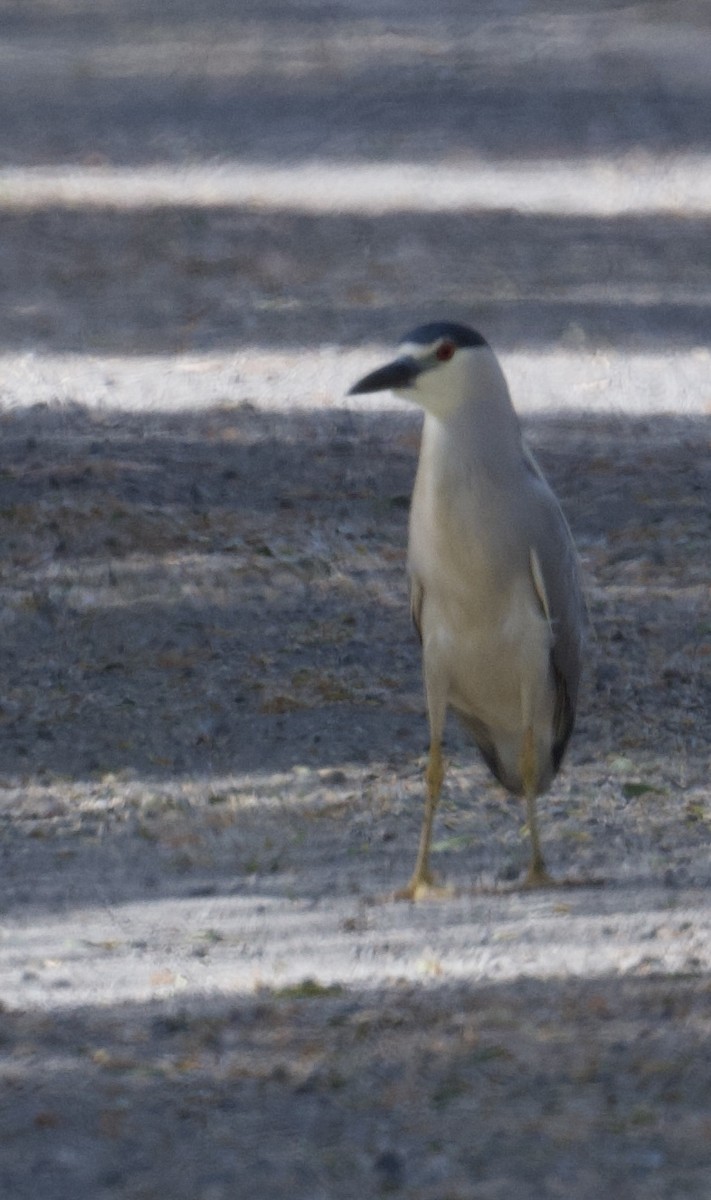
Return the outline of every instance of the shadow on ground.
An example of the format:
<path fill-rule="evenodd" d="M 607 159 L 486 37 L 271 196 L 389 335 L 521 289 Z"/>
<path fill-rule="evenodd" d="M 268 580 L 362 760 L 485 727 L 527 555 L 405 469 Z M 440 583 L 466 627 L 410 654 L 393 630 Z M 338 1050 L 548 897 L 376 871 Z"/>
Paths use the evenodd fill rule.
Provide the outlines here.
<path fill-rule="evenodd" d="M 611 217 L 527 215 L 513 212 L 357 215 L 295 213 L 276 209 L 189 207 L 119 210 L 50 208 L 0 213 L 5 289 L 0 345 L 7 350 L 126 354 L 159 354 L 256 346 L 300 348 L 333 343 L 343 346 L 390 338 L 439 312 L 483 327 L 496 347 L 510 349 L 587 345 L 654 353 L 706 345 L 709 322 L 708 278 L 711 267 L 711 235 L 708 219 L 658 214 Z"/>
<path fill-rule="evenodd" d="M 434 1200 L 445 1195 L 460 1200 L 515 1194 L 523 1200 L 563 1195 L 590 1200 L 619 1185 L 630 1200 L 659 1195 L 706 1200 L 711 1102 L 705 1052 L 708 1017 L 708 978 L 658 978 L 522 981 L 506 985 L 397 987 L 372 992 L 305 984 L 278 992 L 268 989 L 246 999 L 180 1001 L 69 1011 L 2 1014 L 5 1147 L 0 1177 L 5 1195 L 24 1200 L 50 1192 L 56 1200 L 111 1196 L 229 1197 L 248 1193 L 292 1200 L 339 1195 L 347 1199 L 395 1194 Z"/>
<path fill-rule="evenodd" d="M 337 864 L 322 878 L 336 821 L 353 857 L 347 877 L 358 886 L 358 845 L 375 846 L 368 886 L 388 890 L 404 833 L 414 844 L 420 809 L 420 761 L 427 745 L 418 650 L 407 616 L 405 555 L 407 510 L 419 437 L 415 415 L 311 411 L 269 414 L 245 405 L 201 414 L 120 414 L 74 407 L 19 411 L 3 416 L 0 450 L 4 692 L 0 701 L 6 905 L 87 903 L 99 877 L 110 901 L 175 892 L 228 887 L 246 877 L 271 875 L 299 894 L 339 885 Z M 704 419 L 605 417 L 574 414 L 529 419 L 528 434 L 563 503 L 584 560 L 591 614 L 586 683 L 565 783 L 551 795 L 553 854 L 565 869 L 576 859 L 564 838 L 585 840 L 591 872 L 625 836 L 625 821 L 642 813 L 645 845 L 662 849 L 682 806 L 688 854 L 698 864 L 707 753 L 708 517 Z M 457 829 L 442 843 L 460 883 L 487 876 L 490 855 L 504 874 L 520 870 L 517 809 L 493 789 L 465 739 L 453 725 L 449 734 L 451 819 Z M 560 825 L 571 813 L 584 814 L 587 832 Z M 72 858 L 95 863 L 86 878 Z"/>
<path fill-rule="evenodd" d="M 140 168 L 150 165 L 278 164 L 411 162 L 463 166 L 499 160 L 540 168 L 541 159 L 582 158 L 615 164 L 623 154 L 660 155 L 708 151 L 708 11 L 693 0 L 676 5 L 671 23 L 665 5 L 555 4 L 540 12 L 497 4 L 479 5 L 475 22 L 462 0 L 437 8 L 411 3 L 265 6 L 184 5 L 36 2 L 1 6 L 8 40 L 0 80 L 4 121 L 0 130 L 0 162 L 8 166 L 135 166 L 135 209 L 24 208 L 21 191 L 4 206 L 0 222 L 3 257 L 1 344 L 8 349 L 122 353 L 164 353 L 252 344 L 300 347 L 392 336 L 438 311 L 483 324 L 499 347 L 540 346 L 583 336 L 592 344 L 642 350 L 707 345 L 710 222 L 677 214 L 610 218 L 543 217 L 511 212 L 313 216 L 264 207 L 141 209 Z M 634 160 L 627 158 L 627 181 L 634 186 Z"/>
<path fill-rule="evenodd" d="M 708 150 L 708 9 L 694 0 L 676 3 L 672 19 L 666 4 L 629 5 L 556 2 L 539 11 L 515 4 L 477 4 L 476 20 L 464 0 L 450 0 L 444 7 L 405 2 L 238 6 L 219 0 L 198 9 L 179 0 L 160 4 L 34 2 L 2 5 L 7 48 L 3 64 L 0 160 L 10 164 L 103 161 L 126 164 L 229 158 L 280 162 L 307 158 L 437 161 L 474 155 L 529 158 L 638 151 L 653 153 Z"/>
<path fill-rule="evenodd" d="M 328 723 L 335 709 L 381 727 L 361 742 L 378 755 L 397 740 L 399 698 L 419 690 L 418 654 L 406 617 L 405 549 L 408 500 L 416 461 L 418 418 L 409 414 L 335 412 L 264 413 L 245 405 L 201 414 L 120 415 L 73 406 L 7 413 L 2 420 L 2 524 L 5 664 L 3 774 L 49 771 L 78 776 L 128 767 L 155 774 L 285 768 L 305 759 L 331 764 L 355 752 L 352 717 L 333 730 Z M 587 565 L 594 627 L 591 655 L 612 670 L 617 659 L 629 676 L 630 654 L 662 671 L 704 631 L 689 625 L 690 614 L 707 579 L 706 419 L 596 417 L 577 415 L 528 419 L 528 433 L 560 497 Z M 312 722 L 310 743 L 278 733 L 291 720 Z M 600 653 L 613 638 L 623 639 L 619 652 Z M 647 684 L 634 696 L 644 706 Z"/>

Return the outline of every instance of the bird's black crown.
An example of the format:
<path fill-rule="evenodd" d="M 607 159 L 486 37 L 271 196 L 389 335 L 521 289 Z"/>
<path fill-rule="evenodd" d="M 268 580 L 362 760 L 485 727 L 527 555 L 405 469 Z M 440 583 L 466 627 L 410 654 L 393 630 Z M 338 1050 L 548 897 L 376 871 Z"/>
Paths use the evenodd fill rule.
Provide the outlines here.
<path fill-rule="evenodd" d="M 442 321 L 423 324 L 415 329 L 402 339 L 402 343 L 411 343 L 425 345 L 429 345 L 441 339 L 447 339 L 454 343 L 458 348 L 487 346 L 486 338 L 468 326 L 454 322 Z"/>

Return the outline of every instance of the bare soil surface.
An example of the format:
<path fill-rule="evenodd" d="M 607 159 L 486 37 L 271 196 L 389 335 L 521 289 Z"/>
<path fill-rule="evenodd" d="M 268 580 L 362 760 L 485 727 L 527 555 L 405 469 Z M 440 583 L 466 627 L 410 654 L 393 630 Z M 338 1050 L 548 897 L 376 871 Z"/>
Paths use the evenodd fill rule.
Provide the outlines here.
<path fill-rule="evenodd" d="M 469 6 L 374 5 L 204 6 L 46 3 L 0 4 L 6 28 L 2 165 L 78 170 L 110 164 L 131 172 L 131 189 L 110 204 L 39 200 L 22 174 L 0 202 L 4 304 L 0 406 L 0 919 L 0 1194 L 14 1200 L 262 1199 L 549 1200 L 708 1200 L 711 1175 L 710 649 L 709 554 L 708 214 L 634 211 L 635 161 L 650 175 L 668 152 L 690 153 L 708 182 L 708 16 L 704 4 L 484 5 L 473 27 Z M 584 564 L 591 622 L 580 716 L 564 771 L 540 807 L 544 845 L 559 888 L 528 894 L 518 888 L 527 860 L 522 809 L 496 786 L 455 724 L 448 729 L 448 774 L 433 856 L 452 899 L 413 906 L 390 899 L 411 870 L 420 824 L 426 731 L 418 648 L 408 623 L 405 553 L 408 502 L 417 456 L 419 415 L 395 403 L 361 405 L 341 398 L 359 371 L 416 319 L 443 314 L 470 320 L 501 350 L 529 438 L 568 515 Z M 140 203 L 143 166 L 256 162 L 425 160 L 527 174 L 540 158 L 605 159 L 616 162 L 617 216 L 541 214 L 510 208 L 438 213 L 380 214 L 296 214 L 267 204 Z"/>

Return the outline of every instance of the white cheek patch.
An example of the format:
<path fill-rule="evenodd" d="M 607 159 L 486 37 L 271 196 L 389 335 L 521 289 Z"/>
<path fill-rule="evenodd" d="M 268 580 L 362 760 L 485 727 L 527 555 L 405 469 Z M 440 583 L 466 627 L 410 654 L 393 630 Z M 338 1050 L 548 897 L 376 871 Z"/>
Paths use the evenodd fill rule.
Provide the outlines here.
<path fill-rule="evenodd" d="M 449 362 L 437 365 L 425 371 L 416 381 L 413 391 L 415 397 L 425 410 L 440 419 L 445 420 L 458 409 L 463 399 L 470 391 L 468 384 L 468 364 L 465 354 L 456 354 Z"/>
<path fill-rule="evenodd" d="M 501 381 L 496 372 L 492 374 L 492 355 L 488 346 L 458 348 L 451 359 L 439 362 L 434 357 L 438 341 L 424 347 L 414 343 L 402 343 L 399 348 L 401 353 L 408 355 L 423 364 L 424 368 L 411 386 L 398 392 L 403 398 L 417 403 L 427 412 L 444 422 L 455 413 L 465 398 L 476 399 L 479 392 L 487 396 L 501 388 Z"/>

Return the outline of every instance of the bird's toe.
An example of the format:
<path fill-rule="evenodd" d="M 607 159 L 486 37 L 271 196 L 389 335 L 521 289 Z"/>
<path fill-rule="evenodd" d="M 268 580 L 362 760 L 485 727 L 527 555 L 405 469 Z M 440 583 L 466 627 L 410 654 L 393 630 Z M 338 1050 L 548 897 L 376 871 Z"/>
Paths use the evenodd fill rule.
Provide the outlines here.
<path fill-rule="evenodd" d="M 531 889 L 553 887 L 557 886 L 557 882 L 549 873 L 543 864 L 532 864 L 529 868 L 523 884 L 524 888 Z"/>
<path fill-rule="evenodd" d="M 435 883 L 432 877 L 422 878 L 413 877 L 405 887 L 397 890 L 394 894 L 394 899 L 413 902 L 427 900 L 439 900 L 450 899 L 454 894 L 452 889 Z"/>

